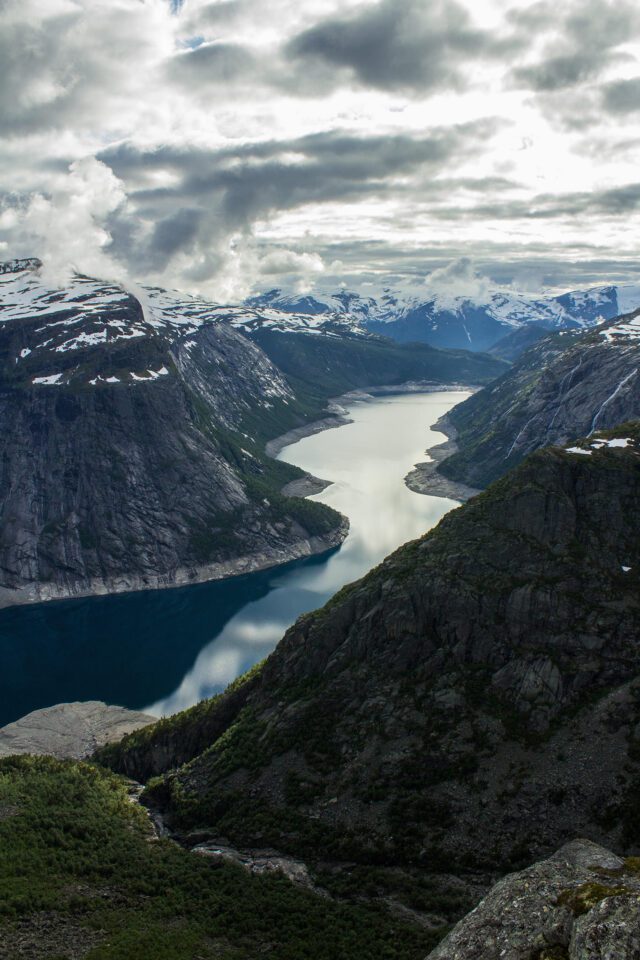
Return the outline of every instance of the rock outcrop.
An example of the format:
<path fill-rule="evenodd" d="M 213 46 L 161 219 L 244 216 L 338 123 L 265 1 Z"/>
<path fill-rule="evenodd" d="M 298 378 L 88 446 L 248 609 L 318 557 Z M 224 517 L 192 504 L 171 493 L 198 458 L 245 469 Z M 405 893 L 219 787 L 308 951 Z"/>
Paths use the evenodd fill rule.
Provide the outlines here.
<path fill-rule="evenodd" d="M 640 956 L 640 859 L 624 860 L 588 840 L 576 840 L 567 844 L 548 859 L 501 880 L 469 915 L 465 917 L 429 956 L 428 960 L 634 960 Z"/>
<path fill-rule="evenodd" d="M 157 718 L 150 715 L 97 701 L 60 704 L 35 711 L 15 722 L 0 729 L 0 757 L 22 754 L 46 755 L 61 759 L 85 759 L 107 743 L 119 740 L 125 735 L 155 722 Z"/>
<path fill-rule="evenodd" d="M 427 871 L 496 873 L 551 852 L 577 832 L 632 852 L 639 845 L 638 816 L 640 689 L 640 604 L 637 579 L 640 568 L 640 453 L 636 445 L 601 445 L 587 455 L 554 448 L 538 452 L 498 483 L 443 519 L 435 530 L 398 550 L 362 580 L 343 589 L 322 609 L 298 620 L 262 668 L 221 697 L 126 739 L 102 754 L 103 761 L 138 779 L 168 773 L 147 795 L 164 810 L 177 830 L 199 828 L 248 846 L 268 845 L 291 853 L 369 863 L 422 866 Z"/>

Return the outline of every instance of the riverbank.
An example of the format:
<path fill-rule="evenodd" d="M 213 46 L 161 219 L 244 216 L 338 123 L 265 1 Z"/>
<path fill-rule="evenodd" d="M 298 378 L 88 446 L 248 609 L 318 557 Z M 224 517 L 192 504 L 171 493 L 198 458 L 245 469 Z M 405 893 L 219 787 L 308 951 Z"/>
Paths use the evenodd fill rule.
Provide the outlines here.
<path fill-rule="evenodd" d="M 405 484 L 412 491 L 421 494 L 452 499 L 460 502 L 464 502 L 482 491 L 459 482 L 453 481 L 439 473 L 438 468 L 441 463 L 459 449 L 456 441 L 457 431 L 446 414 L 434 424 L 432 428 L 445 434 L 448 440 L 428 449 L 430 460 L 416 464 L 405 478 Z"/>
<path fill-rule="evenodd" d="M 385 396 L 444 392 L 463 390 L 474 394 L 481 386 L 460 383 L 444 384 L 427 381 L 409 381 L 396 385 L 370 386 L 351 391 L 330 400 L 326 408 L 328 416 L 293 429 L 267 442 L 264 449 L 268 456 L 276 458 L 282 450 L 304 438 L 332 429 L 352 423 L 352 418 L 348 416 L 345 406 L 355 401 L 366 401 Z M 461 484 L 454 484 L 438 475 L 429 480 L 428 462 L 416 466 L 405 479 L 406 486 L 414 492 L 463 501 L 478 492 Z M 287 496 L 307 497 L 320 493 L 334 482 L 308 474 L 285 485 L 281 492 Z M 450 447 L 437 459 L 438 463 L 455 451 L 456 447 Z M 430 453 L 440 449 L 444 444 L 432 449 Z M 437 429 L 441 429 L 438 422 Z"/>

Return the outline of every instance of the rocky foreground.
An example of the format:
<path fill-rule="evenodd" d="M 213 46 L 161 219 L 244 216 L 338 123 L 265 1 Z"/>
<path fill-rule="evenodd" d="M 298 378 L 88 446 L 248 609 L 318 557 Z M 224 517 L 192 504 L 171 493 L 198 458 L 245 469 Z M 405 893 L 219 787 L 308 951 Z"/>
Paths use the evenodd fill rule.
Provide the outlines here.
<path fill-rule="evenodd" d="M 587 840 L 576 840 L 565 845 L 550 858 L 502 879 L 470 914 L 464 918 L 429 956 L 428 960 L 636 960 L 640 955 L 640 858 L 623 859 Z"/>

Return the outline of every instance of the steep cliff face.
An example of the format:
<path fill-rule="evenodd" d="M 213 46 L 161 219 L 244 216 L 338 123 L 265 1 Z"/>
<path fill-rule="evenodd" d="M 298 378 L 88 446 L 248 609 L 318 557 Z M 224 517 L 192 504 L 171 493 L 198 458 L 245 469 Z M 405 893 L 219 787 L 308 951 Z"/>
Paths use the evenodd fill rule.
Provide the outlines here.
<path fill-rule="evenodd" d="M 448 417 L 449 429 L 453 426 L 459 451 L 440 465 L 439 470 L 447 478 L 483 488 L 535 450 L 550 444 L 563 444 L 573 438 L 587 435 L 640 416 L 640 310 L 582 334 L 563 333 L 541 340 L 523 355 L 509 372 L 456 408 Z"/>
<path fill-rule="evenodd" d="M 434 531 L 397 551 L 364 579 L 343 589 L 322 609 L 297 621 L 261 670 L 215 701 L 132 736 L 103 756 L 118 770 L 145 778 L 184 763 L 148 792 L 180 829 L 198 826 L 244 842 L 265 842 L 311 855 L 458 872 L 497 869 L 552 850 L 577 832 L 631 849 L 640 842 L 637 826 L 638 724 L 640 717 L 640 602 L 636 583 L 640 566 L 640 456 L 637 431 L 612 444 L 603 442 L 575 452 L 555 448 L 539 452 L 489 490 L 445 517 Z"/>
<path fill-rule="evenodd" d="M 144 311 L 138 299 L 118 288 L 79 278 L 64 291 L 48 290 L 30 269 L 3 275 L 0 345 L 2 457 L 0 461 L 0 604 L 191 582 L 267 566 L 336 545 L 344 535 L 344 526 L 338 514 L 317 504 L 280 496 L 281 485 L 299 472 L 269 460 L 264 453 L 264 437 L 303 420 L 307 410 L 299 405 L 285 379 L 258 347 L 226 323 L 195 324 L 187 317 L 160 319 Z"/>

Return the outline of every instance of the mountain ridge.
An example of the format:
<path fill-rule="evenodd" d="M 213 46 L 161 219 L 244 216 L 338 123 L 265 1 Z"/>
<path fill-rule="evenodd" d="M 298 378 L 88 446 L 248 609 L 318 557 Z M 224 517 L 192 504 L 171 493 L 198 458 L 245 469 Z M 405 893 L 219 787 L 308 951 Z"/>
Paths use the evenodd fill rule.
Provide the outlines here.
<path fill-rule="evenodd" d="M 551 448 L 537 452 L 486 491 L 447 515 L 427 536 L 402 547 L 361 580 L 344 588 L 323 608 L 298 620 L 265 663 L 220 696 L 102 750 L 98 759 L 120 772 L 149 782 L 147 801 L 162 810 L 188 845 L 190 836 L 223 836 L 242 845 L 268 844 L 299 856 L 456 874 L 490 874 L 550 852 L 577 832 L 633 852 L 640 842 L 635 819 L 639 767 L 635 733 L 640 713 L 640 678 L 637 529 L 640 501 L 640 436 L 637 423 L 618 444 L 603 439 L 588 452 Z"/>

